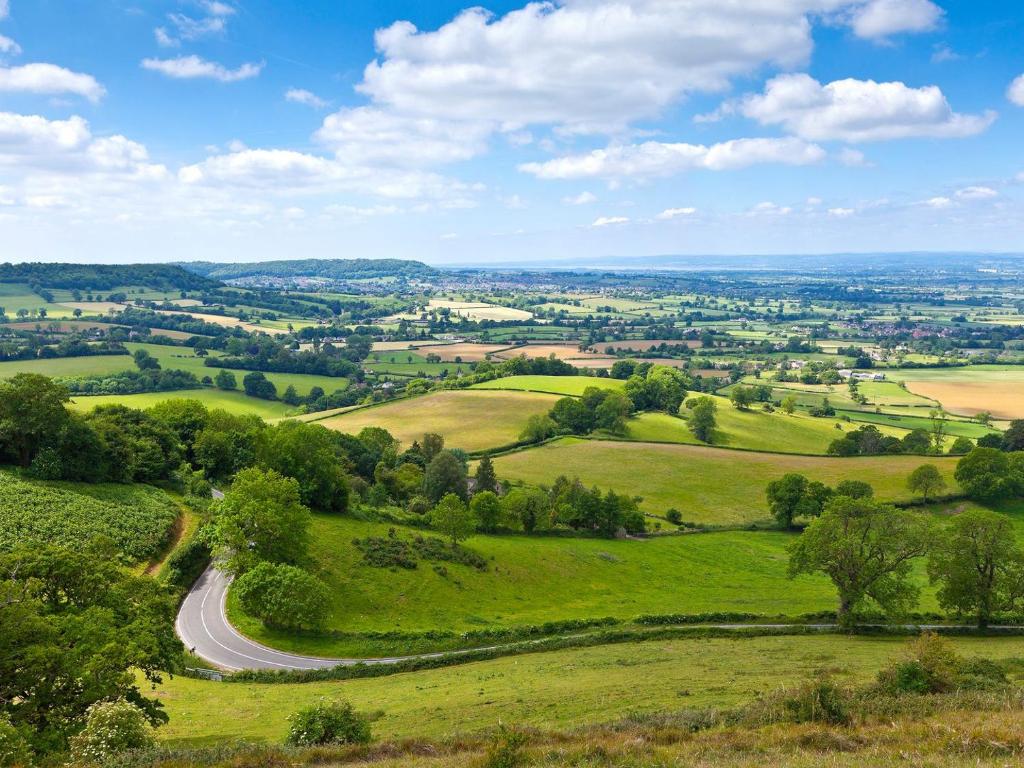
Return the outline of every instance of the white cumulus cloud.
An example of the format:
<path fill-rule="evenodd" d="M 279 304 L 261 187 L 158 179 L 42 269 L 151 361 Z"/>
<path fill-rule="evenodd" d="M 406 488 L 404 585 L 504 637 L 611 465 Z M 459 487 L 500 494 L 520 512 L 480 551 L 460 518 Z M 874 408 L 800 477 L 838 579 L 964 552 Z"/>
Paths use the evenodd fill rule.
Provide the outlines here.
<path fill-rule="evenodd" d="M 926 32 L 937 28 L 942 20 L 944 13 L 942 9 L 930 0 L 871 0 L 851 10 L 849 22 L 855 34 L 859 37 L 871 39 L 885 38 L 896 34 Z"/>
<path fill-rule="evenodd" d="M 777 163 L 791 165 L 807 165 L 819 162 L 825 157 L 825 152 L 819 147 L 794 138 L 756 138 L 731 140 L 709 146 L 684 143 L 645 142 L 640 144 L 614 145 L 579 155 L 566 156 L 543 162 L 533 162 L 520 165 L 519 170 L 544 179 L 566 179 L 600 177 L 651 177 L 668 176 L 681 172 L 700 169 L 717 171 L 739 169 L 762 163 Z"/>
<path fill-rule="evenodd" d="M 655 216 L 656 219 L 661 220 L 668 220 L 682 216 L 690 216 L 696 213 L 696 207 L 679 207 L 677 208 L 669 208 L 664 210 Z"/>
<path fill-rule="evenodd" d="M 567 205 L 585 205 L 593 203 L 597 201 L 598 197 L 589 191 L 584 191 L 574 196 L 567 196 L 562 198 L 562 202 Z"/>
<path fill-rule="evenodd" d="M 780 125 L 786 130 L 807 140 L 839 140 L 853 143 L 916 137 L 956 138 L 975 135 L 985 130 L 997 116 L 991 112 L 981 115 L 968 115 L 954 112 L 938 86 L 912 88 L 901 82 L 877 82 L 870 80 L 843 79 L 823 85 L 807 74 L 786 74 L 769 80 L 763 93 L 746 96 L 737 107 L 743 114 L 766 125 Z"/>
<path fill-rule="evenodd" d="M 625 224 L 631 220 L 627 217 L 619 216 L 603 216 L 595 219 L 591 226 L 594 227 L 601 227 Z"/>
<path fill-rule="evenodd" d="M 145 69 L 163 74 L 174 79 L 195 79 L 200 78 L 211 79 L 226 83 L 230 83 L 248 79 L 258 76 L 263 69 L 264 64 L 245 63 L 235 69 L 230 69 L 218 63 L 205 60 L 195 55 L 190 55 L 169 59 L 161 59 L 149 58 L 142 60 L 141 66 Z"/>
<path fill-rule="evenodd" d="M 955 193 L 957 198 L 963 200 L 979 200 L 990 199 L 998 196 L 998 192 L 990 187 L 982 186 L 969 186 L 959 190 Z"/>
<path fill-rule="evenodd" d="M 301 104 L 312 107 L 316 109 L 321 109 L 327 106 L 328 102 L 309 90 L 296 88 L 289 88 L 285 94 L 285 99 L 290 102 Z"/>
<path fill-rule="evenodd" d="M 355 159 L 365 163 L 381 163 L 399 166 L 429 166 L 469 159 L 486 151 L 488 137 L 493 128 L 486 123 L 456 121 L 422 117 L 408 117 L 374 107 L 345 108 L 328 116 L 314 136 L 319 142 L 333 150 L 337 157 Z"/>
<path fill-rule="evenodd" d="M 0 53 L 15 56 L 19 55 L 21 52 L 20 46 L 12 39 L 2 35 L 0 35 Z"/>
<path fill-rule="evenodd" d="M 377 32 L 375 42 L 380 56 L 366 67 L 359 89 L 375 101 L 406 113 L 449 116 L 460 120 L 490 120 L 517 125 L 536 123 L 556 124 L 572 131 L 600 130 L 653 116 L 688 93 L 724 90 L 732 77 L 749 73 L 765 65 L 792 67 L 806 61 L 813 47 L 810 15 L 851 4 L 842 0 L 799 0 L 795 2 L 767 2 L 763 0 L 631 0 L 566 0 L 561 3 L 535 2 L 499 17 L 479 7 L 466 10 L 435 31 L 419 30 L 409 21 L 399 21 Z"/>
<path fill-rule="evenodd" d="M 105 89 L 91 75 L 75 72 L 56 65 L 45 63 L 33 63 L 15 67 L 0 67 L 0 92 L 18 92 L 48 95 L 69 94 L 79 95 L 93 102 L 99 101 L 105 95 Z"/>
<path fill-rule="evenodd" d="M 1024 107 L 1024 73 L 1012 81 L 1007 91 L 1007 98 L 1015 105 Z"/>

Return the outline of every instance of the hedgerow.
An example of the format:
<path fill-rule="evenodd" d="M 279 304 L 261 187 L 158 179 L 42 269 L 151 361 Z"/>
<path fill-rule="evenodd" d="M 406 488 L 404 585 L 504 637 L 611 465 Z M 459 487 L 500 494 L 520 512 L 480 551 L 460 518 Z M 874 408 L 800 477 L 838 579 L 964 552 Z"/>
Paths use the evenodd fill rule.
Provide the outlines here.
<path fill-rule="evenodd" d="M 15 546 L 39 542 L 76 548 L 100 536 L 109 537 L 127 560 L 137 562 L 148 558 L 161 548 L 178 513 L 176 506 L 163 491 L 150 486 L 103 484 L 90 485 L 25 480 L 10 472 L 0 471 L 0 552 Z"/>

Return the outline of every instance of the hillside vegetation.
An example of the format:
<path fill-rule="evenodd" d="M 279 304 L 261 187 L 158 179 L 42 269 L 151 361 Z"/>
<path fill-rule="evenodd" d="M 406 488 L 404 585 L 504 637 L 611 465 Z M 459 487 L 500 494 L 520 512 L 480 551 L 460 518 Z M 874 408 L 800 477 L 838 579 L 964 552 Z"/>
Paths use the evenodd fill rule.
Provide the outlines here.
<path fill-rule="evenodd" d="M 136 485 L 94 484 L 31 481 L 21 478 L 12 472 L 0 469 L 0 551 L 29 543 L 47 543 L 70 547 L 79 547 L 98 536 L 109 537 L 128 560 L 136 562 L 152 556 L 165 541 L 170 527 L 178 516 L 177 506 L 163 491 L 149 486 Z"/>

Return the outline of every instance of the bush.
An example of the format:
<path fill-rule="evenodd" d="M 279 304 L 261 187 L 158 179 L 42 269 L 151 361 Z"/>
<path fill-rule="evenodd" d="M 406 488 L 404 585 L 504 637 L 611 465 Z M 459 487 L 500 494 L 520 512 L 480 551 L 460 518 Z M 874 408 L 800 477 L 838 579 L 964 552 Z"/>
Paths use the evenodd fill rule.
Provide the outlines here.
<path fill-rule="evenodd" d="M 208 544 L 198 536 L 194 536 L 170 556 L 167 563 L 166 580 L 172 585 L 184 589 L 188 588 L 198 579 L 209 563 L 211 558 L 211 552 Z"/>
<path fill-rule="evenodd" d="M 21 734 L 4 715 L 0 715 L 0 768 L 26 768 L 32 764 L 32 754 L 26 741 Z"/>
<path fill-rule="evenodd" d="M 784 700 L 784 705 L 792 721 L 798 723 L 812 722 L 845 725 L 851 721 L 850 706 L 850 693 L 828 678 L 823 678 L 805 683 L 796 693 Z"/>
<path fill-rule="evenodd" d="M 527 741 L 526 734 L 520 731 L 502 724 L 488 747 L 483 764 L 485 768 L 517 768 L 525 764 L 526 760 L 522 750 Z"/>
<path fill-rule="evenodd" d="M 314 576 L 294 566 L 262 562 L 241 576 L 235 583 L 234 588 L 242 606 L 248 613 L 260 619 L 266 626 L 286 629 L 316 629 L 322 626 L 329 608 L 329 594 L 323 583 Z"/>
<path fill-rule="evenodd" d="M 909 645 L 909 658 L 897 662 L 879 673 L 879 686 L 888 693 L 938 694 L 958 690 L 990 690 L 1002 687 L 1007 683 L 1006 673 L 998 664 L 985 659 L 965 659 L 958 654 L 948 640 L 933 633 L 925 633 Z"/>
<path fill-rule="evenodd" d="M 130 750 L 150 747 L 155 744 L 152 728 L 147 721 L 144 713 L 135 705 L 122 699 L 111 702 L 100 702 L 89 708 L 85 728 L 71 740 L 71 754 L 75 760 L 88 764 L 102 764 L 113 755 Z"/>
<path fill-rule="evenodd" d="M 296 746 L 309 746 L 333 744 L 357 744 L 366 743 L 371 740 L 371 731 L 369 721 L 365 716 L 355 712 L 351 704 L 344 702 L 329 702 L 325 701 L 299 711 L 290 718 L 291 722 L 286 739 L 287 743 Z"/>

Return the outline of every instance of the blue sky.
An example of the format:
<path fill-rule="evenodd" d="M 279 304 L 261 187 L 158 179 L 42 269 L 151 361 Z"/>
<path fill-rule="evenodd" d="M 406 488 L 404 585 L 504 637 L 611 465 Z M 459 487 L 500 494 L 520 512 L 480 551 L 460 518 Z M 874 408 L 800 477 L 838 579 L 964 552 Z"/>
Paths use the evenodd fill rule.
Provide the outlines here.
<path fill-rule="evenodd" d="M 477 263 L 642 255 L 937 250 L 1024 251 L 1024 12 L 1019 3 L 958 0 L 570 0 L 548 4 L 490 3 L 482 9 L 455 2 L 269 2 L 265 0 L 0 0 L 0 261 L 41 260 L 97 261 L 248 260 L 295 257 L 404 257 L 439 263 Z"/>

